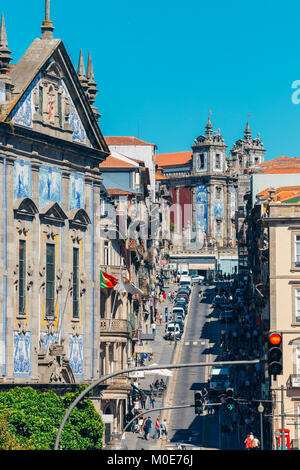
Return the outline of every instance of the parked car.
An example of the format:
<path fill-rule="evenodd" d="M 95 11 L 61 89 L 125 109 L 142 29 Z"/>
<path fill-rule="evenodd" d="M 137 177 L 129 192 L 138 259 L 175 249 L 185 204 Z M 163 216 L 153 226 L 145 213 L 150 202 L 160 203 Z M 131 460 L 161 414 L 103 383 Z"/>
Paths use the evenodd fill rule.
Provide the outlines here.
<path fill-rule="evenodd" d="M 187 314 L 188 306 L 186 304 L 182 303 L 176 303 L 174 306 L 174 308 L 179 308 L 177 307 L 183 308 L 185 316 Z"/>
<path fill-rule="evenodd" d="M 181 297 L 186 298 L 187 302 L 189 299 L 189 298 L 188 294 L 184 293 L 178 293 L 176 298 L 180 298 Z"/>
<path fill-rule="evenodd" d="M 174 307 L 172 311 L 172 315 L 174 316 L 178 314 L 180 314 L 184 316 L 185 316 L 185 308 L 184 310 L 183 306 L 176 306 L 178 307 Z"/>
<path fill-rule="evenodd" d="M 183 287 L 179 289 L 177 293 L 177 295 L 180 294 L 187 294 L 189 298 L 190 296 L 190 289 L 187 287 Z"/>

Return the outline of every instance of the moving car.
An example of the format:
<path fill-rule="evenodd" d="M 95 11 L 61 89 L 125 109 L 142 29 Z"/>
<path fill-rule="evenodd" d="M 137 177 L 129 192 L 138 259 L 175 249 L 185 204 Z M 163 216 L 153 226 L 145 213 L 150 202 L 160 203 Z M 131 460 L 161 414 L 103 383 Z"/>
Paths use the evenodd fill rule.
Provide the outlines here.
<path fill-rule="evenodd" d="M 179 325 L 180 331 L 182 336 L 184 329 L 184 325 L 183 321 L 182 321 L 178 319 L 175 323 Z"/>
<path fill-rule="evenodd" d="M 212 367 L 210 376 L 209 385 L 209 390 L 211 394 L 225 392 L 226 390 L 230 385 L 230 369 L 227 367 Z"/>
<path fill-rule="evenodd" d="M 178 323 L 175 323 L 173 322 L 168 324 L 167 331 L 165 337 L 166 339 L 170 340 L 174 340 L 176 335 L 176 339 L 180 339 L 181 335 L 180 327 Z"/>

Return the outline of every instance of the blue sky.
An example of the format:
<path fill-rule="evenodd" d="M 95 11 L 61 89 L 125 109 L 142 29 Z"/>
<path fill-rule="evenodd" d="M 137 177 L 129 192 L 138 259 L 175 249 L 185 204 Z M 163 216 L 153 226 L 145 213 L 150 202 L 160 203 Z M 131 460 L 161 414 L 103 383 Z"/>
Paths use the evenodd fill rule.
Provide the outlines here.
<path fill-rule="evenodd" d="M 269 0 L 245 2 L 234 0 L 208 2 L 192 0 L 181 1 L 175 0 L 128 1 L 114 0 L 114 2 L 89 0 L 83 10 L 84 2 L 76 0 L 51 0 L 51 17 L 55 27 L 54 36 L 63 40 L 73 62 L 77 67 L 80 48 L 83 49 L 86 63 L 89 49 L 92 54 L 96 81 L 100 90 L 96 103 L 102 115 L 99 122 L 103 135 L 132 135 L 158 145 L 158 153 L 188 150 L 196 137 L 203 133 L 209 111 L 213 112 L 211 119 L 215 129 L 220 129 L 229 148 L 242 135 L 248 118 L 254 135 L 259 132 L 267 150 L 267 159 L 287 155 L 293 157 L 300 156 L 300 106 L 292 103 L 292 83 L 300 78 L 300 42 L 299 31 L 300 3 L 295 1 L 283 2 Z M 12 2 L 2 2 L 2 11 L 5 15 L 9 45 L 15 62 L 20 58 L 35 37 L 40 37 L 40 27 L 44 14 L 44 0 L 31 0 L 27 9 L 24 1 L 16 0 Z"/>

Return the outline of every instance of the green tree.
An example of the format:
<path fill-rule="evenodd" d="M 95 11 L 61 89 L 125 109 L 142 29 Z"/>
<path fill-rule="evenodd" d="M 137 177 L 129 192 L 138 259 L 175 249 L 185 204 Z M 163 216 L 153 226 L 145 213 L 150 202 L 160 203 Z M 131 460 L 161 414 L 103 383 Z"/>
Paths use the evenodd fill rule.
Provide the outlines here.
<path fill-rule="evenodd" d="M 77 393 L 68 393 L 63 397 L 58 396 L 52 391 L 43 392 L 29 387 L 15 387 L 9 391 L 0 393 L 0 449 L 20 449 L 53 450 L 57 431 L 67 409 L 83 388 L 79 387 Z M 98 450 L 102 449 L 104 426 L 103 422 L 89 399 L 83 399 L 72 412 L 64 428 L 61 438 L 60 445 L 63 450 Z"/>

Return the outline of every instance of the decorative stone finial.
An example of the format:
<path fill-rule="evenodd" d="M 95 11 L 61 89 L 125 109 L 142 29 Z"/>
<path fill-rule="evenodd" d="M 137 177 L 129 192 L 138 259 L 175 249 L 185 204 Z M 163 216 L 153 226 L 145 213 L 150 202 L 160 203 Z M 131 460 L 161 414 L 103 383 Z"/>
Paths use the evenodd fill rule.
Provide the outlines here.
<path fill-rule="evenodd" d="M 252 137 L 251 131 L 250 128 L 248 121 L 247 123 L 244 134 L 244 140 L 250 141 Z"/>
<path fill-rule="evenodd" d="M 96 99 L 97 94 L 99 90 L 96 87 L 97 85 L 94 79 L 94 74 L 91 56 L 91 53 L 89 52 L 87 69 L 87 73 L 86 77 L 88 81 L 88 87 L 89 85 L 88 94 L 88 98 L 90 103 L 92 107 Z"/>
<path fill-rule="evenodd" d="M 45 19 L 42 24 L 41 28 L 42 32 L 42 37 L 40 37 L 44 40 L 52 40 L 53 38 L 53 33 L 54 29 L 53 24 L 50 18 L 50 0 L 45 0 Z"/>
<path fill-rule="evenodd" d="M 80 51 L 80 53 L 77 74 L 82 86 L 83 90 L 86 92 L 87 92 L 89 87 L 87 77 L 86 79 L 85 71 L 82 48 Z"/>
<path fill-rule="evenodd" d="M 9 68 L 10 62 L 12 59 L 11 55 L 10 57 L 11 52 L 8 48 L 8 45 L 6 29 L 4 18 L 4 15 L 2 14 L 0 30 L 0 78 L 2 78 L 9 72 Z"/>

